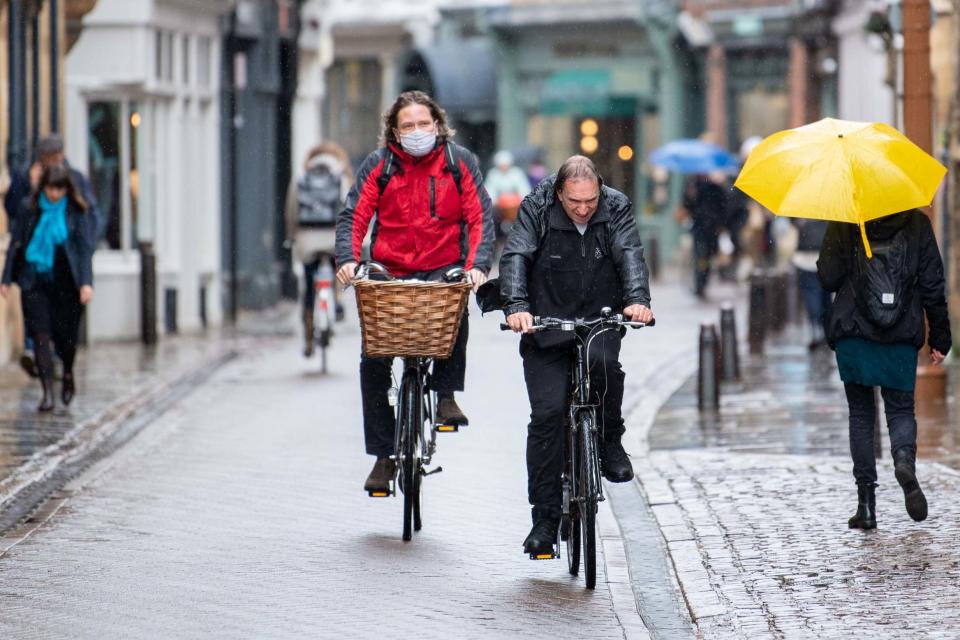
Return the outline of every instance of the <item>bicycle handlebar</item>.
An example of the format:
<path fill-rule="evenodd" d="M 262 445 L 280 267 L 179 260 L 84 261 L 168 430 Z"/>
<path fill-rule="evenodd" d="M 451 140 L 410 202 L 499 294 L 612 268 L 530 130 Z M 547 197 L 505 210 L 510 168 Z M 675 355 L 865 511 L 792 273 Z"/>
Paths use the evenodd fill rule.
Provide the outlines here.
<path fill-rule="evenodd" d="M 582 318 L 570 320 L 535 316 L 532 328 L 533 332 L 548 330 L 573 331 L 577 328 L 591 329 L 599 325 L 619 326 L 637 329 L 655 326 L 656 320 L 646 323 L 625 320 L 623 314 L 612 314 L 608 316 L 587 320 Z M 500 327 L 502 331 L 512 330 L 508 324 L 500 322 Z"/>
<path fill-rule="evenodd" d="M 389 281 L 398 279 L 391 274 L 387 268 L 381 264 L 374 261 L 364 261 L 359 264 L 356 271 L 353 280 L 358 280 L 367 278 L 373 272 L 383 275 Z M 443 273 L 443 282 L 451 283 L 456 282 L 463 282 L 472 283 L 472 280 L 468 272 L 461 267 L 454 267 Z"/>

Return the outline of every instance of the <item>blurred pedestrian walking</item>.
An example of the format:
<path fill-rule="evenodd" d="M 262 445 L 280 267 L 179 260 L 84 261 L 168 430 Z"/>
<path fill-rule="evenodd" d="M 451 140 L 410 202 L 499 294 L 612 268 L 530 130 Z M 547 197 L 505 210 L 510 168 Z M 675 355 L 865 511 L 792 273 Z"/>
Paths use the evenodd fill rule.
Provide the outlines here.
<path fill-rule="evenodd" d="M 339 281 L 347 285 L 355 276 L 364 238 L 373 223 L 371 256 L 397 277 L 438 280 L 452 267 L 461 267 L 469 272 L 475 288 L 483 284 L 491 266 L 494 240 L 492 208 L 475 155 L 452 141 L 454 132 L 448 125 L 445 111 L 428 95 L 417 90 L 402 93 L 383 116 L 382 146 L 366 157 L 337 222 L 336 251 Z M 371 358 L 361 353 L 360 376 L 366 451 L 377 459 L 364 485 L 366 492 L 388 491 L 395 472 L 394 450 L 395 416 L 386 396 L 391 384 L 392 358 Z M 431 384 L 438 397 L 436 417 L 437 423 L 463 426 L 469 422 L 454 398 L 454 392 L 464 391 L 468 324 L 465 311 L 451 357 L 434 361 Z"/>
<path fill-rule="evenodd" d="M 71 167 L 65 157 L 63 140 L 59 135 L 51 134 L 40 139 L 35 150 L 35 161 L 24 171 L 13 171 L 11 178 L 11 182 L 4 198 L 4 207 L 8 216 L 9 230 L 12 235 L 30 195 L 37 190 L 43 169 L 64 164 L 68 169 L 72 180 L 81 195 L 89 206 L 89 213 L 96 220 L 97 240 L 102 235 L 104 224 L 90 183 L 82 173 Z M 28 326 L 25 332 L 24 349 L 19 362 L 26 373 L 32 377 L 39 377 L 35 361 L 33 343 Z"/>
<path fill-rule="evenodd" d="M 915 475 L 917 433 L 914 400 L 918 351 L 927 339 L 933 364 L 942 362 L 952 343 L 945 292 L 944 266 L 929 218 L 917 209 L 866 222 L 865 233 L 873 254 L 870 259 L 857 225 L 831 221 L 827 227 L 818 263 L 818 275 L 825 289 L 837 293 L 826 326 L 827 341 L 835 351 L 849 406 L 850 447 L 854 465 L 852 471 L 858 487 L 858 509 L 849 522 L 849 528 L 876 528 L 875 499 L 877 476 L 874 448 L 875 399 L 872 387 L 881 387 L 897 480 L 904 492 L 906 511 L 916 522 L 927 518 L 927 501 Z M 929 324 L 929 336 L 925 336 L 924 313 Z"/>
<path fill-rule="evenodd" d="M 56 165 L 43 169 L 38 186 L 25 205 L 19 220 L 13 231 L 0 286 L 0 294 L 8 298 L 10 284 L 15 282 L 19 286 L 26 325 L 34 342 L 36 361 L 43 393 L 38 412 L 51 411 L 54 407 L 52 342 L 63 365 L 61 401 L 68 406 L 76 393 L 73 369 L 77 346 L 79 325 L 85 306 L 94 296 L 92 260 L 98 231 L 98 222 L 88 202 L 73 181 L 69 168 L 64 165 Z"/>
<path fill-rule="evenodd" d="M 678 213 L 680 220 L 687 219 L 691 222 L 690 231 L 693 241 L 694 292 L 697 297 L 704 298 L 712 261 L 717 252 L 720 230 L 727 218 L 727 194 L 725 186 L 726 175 L 718 171 L 709 175 L 698 174 L 689 176 L 684 190 L 682 206 Z"/>
<path fill-rule="evenodd" d="M 487 174 L 484 184 L 493 204 L 496 221 L 497 236 L 500 241 L 505 238 L 517 217 L 521 201 L 531 191 L 530 184 L 526 175 L 520 168 L 515 166 L 513 154 L 506 150 L 500 150 L 493 156 L 494 165 Z"/>
<path fill-rule="evenodd" d="M 302 174 L 293 181 L 288 189 L 286 208 L 286 220 L 287 240 L 292 244 L 294 256 L 303 266 L 304 284 L 302 320 L 304 331 L 304 357 L 310 357 L 314 350 L 314 309 L 316 292 L 314 281 L 319 270 L 325 265 L 330 268 L 331 278 L 335 269 L 336 219 L 342 209 L 354 178 L 347 154 L 343 148 L 331 141 L 326 141 L 310 149 L 304 162 Z M 343 309 L 338 292 L 335 288 L 335 316 L 338 321 L 343 318 Z"/>
<path fill-rule="evenodd" d="M 797 281 L 804 303 L 809 322 L 811 336 L 808 347 L 811 352 L 826 344 L 824 322 L 832 303 L 832 294 L 823 288 L 817 276 L 817 262 L 828 222 L 821 220 L 791 219 L 798 232 L 797 248 L 790 260 L 797 272 Z"/>

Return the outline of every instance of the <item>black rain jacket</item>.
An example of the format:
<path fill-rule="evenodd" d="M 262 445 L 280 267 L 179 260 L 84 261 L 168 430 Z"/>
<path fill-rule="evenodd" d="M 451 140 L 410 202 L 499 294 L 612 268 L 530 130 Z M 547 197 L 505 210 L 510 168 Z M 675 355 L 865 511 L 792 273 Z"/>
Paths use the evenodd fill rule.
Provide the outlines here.
<path fill-rule="evenodd" d="M 868 241 L 887 241 L 900 231 L 918 235 L 908 246 L 917 254 L 908 256 L 908 265 L 916 272 L 916 284 L 908 301 L 909 305 L 898 322 L 888 329 L 880 329 L 863 316 L 856 303 L 852 278 L 854 254 L 853 243 L 862 241 L 858 225 L 830 222 L 826 230 L 817 265 L 820 282 L 826 290 L 837 294 L 826 324 L 826 336 L 831 347 L 841 338 L 858 337 L 881 343 L 909 343 L 919 348 L 923 346 L 925 337 L 924 311 L 929 323 L 929 345 L 946 356 L 951 346 L 952 340 L 945 294 L 945 282 L 943 262 L 930 221 L 923 213 L 917 210 L 910 210 L 865 223 Z"/>
<path fill-rule="evenodd" d="M 526 311 L 534 315 L 564 318 L 598 318 L 601 308 L 609 306 L 617 312 L 632 304 L 651 305 L 648 276 L 640 239 L 630 200 L 621 192 L 602 185 L 598 209 L 589 221 L 585 234 L 581 235 L 554 194 L 555 175 L 544 180 L 522 202 L 518 216 L 507 240 L 500 263 L 500 295 L 506 315 Z M 544 347 L 565 342 L 573 338 L 556 332 L 534 334 L 533 341 L 537 346 Z"/>

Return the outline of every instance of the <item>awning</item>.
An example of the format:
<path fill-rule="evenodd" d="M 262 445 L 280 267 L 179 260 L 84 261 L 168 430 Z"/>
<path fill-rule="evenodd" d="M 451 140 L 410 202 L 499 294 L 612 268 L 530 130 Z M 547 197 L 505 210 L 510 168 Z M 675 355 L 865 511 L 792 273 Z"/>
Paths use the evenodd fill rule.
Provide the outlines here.
<path fill-rule="evenodd" d="M 492 122 L 496 120 L 497 98 L 496 68 L 493 51 L 487 40 L 476 39 L 454 43 L 443 43 L 421 48 L 411 52 L 403 69 L 403 90 L 418 89 L 429 92 L 455 120 L 468 123 Z"/>
<path fill-rule="evenodd" d="M 609 71 L 603 70 L 574 69 L 554 72 L 544 83 L 541 90 L 540 111 L 546 115 L 609 116 L 629 116 L 634 114 L 636 109 L 636 98 L 613 95 L 613 84 Z"/>

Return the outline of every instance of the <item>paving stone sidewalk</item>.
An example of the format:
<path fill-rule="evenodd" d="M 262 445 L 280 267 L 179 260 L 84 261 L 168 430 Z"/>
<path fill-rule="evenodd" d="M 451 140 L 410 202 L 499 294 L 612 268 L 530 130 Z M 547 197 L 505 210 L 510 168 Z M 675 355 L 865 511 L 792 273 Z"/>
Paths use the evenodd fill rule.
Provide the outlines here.
<path fill-rule="evenodd" d="M 212 371 L 232 357 L 241 344 L 256 339 L 257 334 L 293 332 L 285 321 L 289 314 L 273 313 L 244 315 L 238 330 L 212 330 L 198 334 L 163 337 L 155 347 L 145 347 L 138 342 L 99 342 L 80 350 L 75 368 L 77 395 L 68 409 L 59 402 L 60 380 L 56 381 L 57 406 L 54 412 L 45 415 L 35 411 L 41 395 L 38 381 L 30 378 L 14 363 L 0 368 L 0 531 L 11 527 L 61 484 L 96 459 L 114 449 L 133 434 L 149 417 L 192 388 Z"/>
<path fill-rule="evenodd" d="M 874 638 L 957 638 L 960 625 L 960 540 L 956 534 L 960 515 L 960 474 L 948 465 L 957 465 L 958 428 L 953 399 L 938 411 L 920 417 L 920 478 L 930 502 L 930 519 L 919 524 L 905 514 L 901 490 L 894 479 L 886 436 L 879 467 L 878 528 L 875 532 L 849 531 L 845 522 L 855 509 L 856 497 L 848 451 L 846 405 L 831 353 L 808 355 L 796 331 L 778 344 L 770 345 L 765 356 L 746 359 L 743 384 L 726 386 L 720 412 L 702 416 L 696 408 L 696 380 L 688 381 L 659 411 L 649 434 L 649 466 L 640 473 L 640 481 L 666 541 L 683 592 L 702 638 L 830 638 L 856 636 Z"/>

